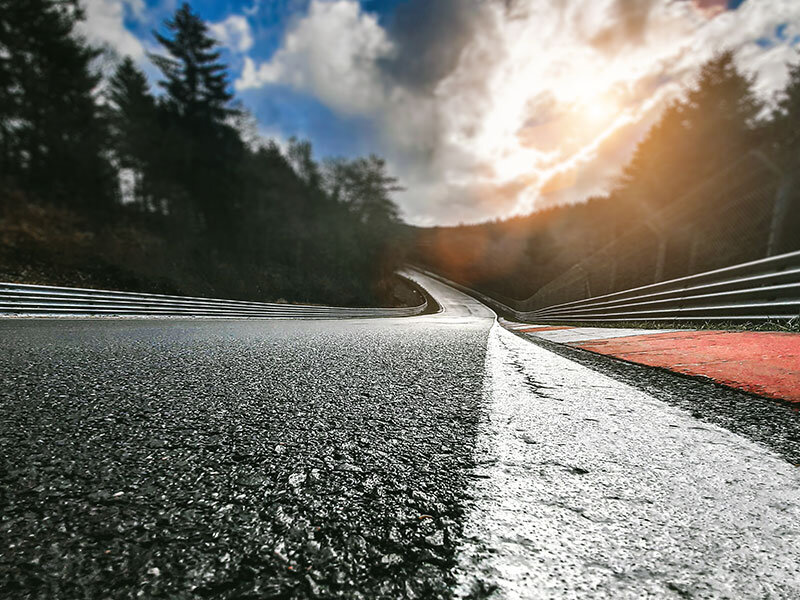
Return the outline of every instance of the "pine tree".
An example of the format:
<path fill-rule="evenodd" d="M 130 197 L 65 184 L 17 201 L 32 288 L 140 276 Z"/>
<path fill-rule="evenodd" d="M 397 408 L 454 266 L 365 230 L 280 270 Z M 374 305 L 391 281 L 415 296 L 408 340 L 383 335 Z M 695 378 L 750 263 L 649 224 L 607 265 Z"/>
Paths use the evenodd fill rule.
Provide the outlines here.
<path fill-rule="evenodd" d="M 800 162 L 800 62 L 789 67 L 789 80 L 778 100 L 777 109 L 773 115 L 772 137 L 775 141 L 781 163 L 788 169 L 795 170 Z"/>
<path fill-rule="evenodd" d="M 725 51 L 714 57 L 703 66 L 694 86 L 689 92 L 683 105 L 683 116 L 686 133 L 686 149 L 690 154 L 687 159 L 704 157 L 710 169 L 718 168 L 729 164 L 758 143 L 761 129 L 758 119 L 763 107 L 753 91 L 753 80 L 738 71 L 732 51 Z"/>
<path fill-rule="evenodd" d="M 158 137 L 155 100 L 150 93 L 147 78 L 130 57 L 126 57 L 120 64 L 109 81 L 108 96 L 111 107 L 111 118 L 114 153 L 118 166 L 129 171 L 135 184 L 134 197 L 143 207 L 152 210 L 157 208 L 148 195 L 151 166 L 157 157 L 156 145 Z"/>
<path fill-rule="evenodd" d="M 209 34 L 207 25 L 197 14 L 193 13 L 188 3 L 184 3 L 176 12 L 173 18 L 164 24 L 172 38 L 154 31 L 155 37 L 169 55 L 150 54 L 150 58 L 163 74 L 165 79 L 159 84 L 165 89 L 168 105 L 182 117 L 220 122 L 235 111 L 229 105 L 233 97 L 229 90 L 225 65 L 219 62 L 220 53 L 217 49 L 218 43 Z"/>
<path fill-rule="evenodd" d="M 649 213 L 668 204 L 728 166 L 757 146 L 764 130 L 758 119 L 763 107 L 753 92 L 751 79 L 738 72 L 732 52 L 723 52 L 714 57 L 701 68 L 694 85 L 682 99 L 671 104 L 641 142 L 623 173 L 618 191 L 620 197 L 625 198 L 632 209 Z"/>
<path fill-rule="evenodd" d="M 772 121 L 770 136 L 777 161 L 783 171 L 783 180 L 774 205 L 775 229 L 772 252 L 780 253 L 796 250 L 800 247 L 797 234 L 800 229 L 800 62 L 789 67 L 789 81 L 779 97 Z"/>
<path fill-rule="evenodd" d="M 237 131 L 225 120 L 238 112 L 229 105 L 233 97 L 228 90 L 226 65 L 219 62 L 217 43 L 209 34 L 206 24 L 185 2 L 176 12 L 173 18 L 165 22 L 168 35 L 154 34 L 168 55 L 151 54 L 150 58 L 162 72 L 163 79 L 159 84 L 165 91 L 160 104 L 161 119 L 164 130 L 164 143 L 161 147 L 162 171 L 169 173 L 175 185 L 171 201 L 173 214 L 180 213 L 185 221 L 197 222 L 190 227 L 204 229 L 210 233 L 215 247 L 230 250 L 236 243 L 235 222 L 241 188 L 240 170 L 245 148 Z"/>
<path fill-rule="evenodd" d="M 106 208 L 113 198 L 113 172 L 105 156 L 107 132 L 95 99 L 95 91 L 100 79 L 90 66 L 99 53 L 74 34 L 74 27 L 82 15 L 77 0 L 0 0 L 0 160 L 3 174 L 13 179 L 19 187 L 45 199 L 91 210 Z"/>
<path fill-rule="evenodd" d="M 629 209 L 642 209 L 646 208 L 639 199 L 647 197 L 656 208 L 677 197 L 686 184 L 683 171 L 674 172 L 676 163 L 681 160 L 685 135 L 684 106 L 681 102 L 674 102 L 665 109 L 658 122 L 653 125 L 638 145 L 634 154 L 623 170 L 620 180 L 621 195 L 627 200 L 631 200 Z"/>
<path fill-rule="evenodd" d="M 109 81 L 108 98 L 113 105 L 116 115 L 117 126 L 120 127 L 126 123 L 129 130 L 133 130 L 135 126 L 152 118 L 155 107 L 155 101 L 150 92 L 146 76 L 141 70 L 137 68 L 133 60 L 129 57 L 124 58 Z"/>

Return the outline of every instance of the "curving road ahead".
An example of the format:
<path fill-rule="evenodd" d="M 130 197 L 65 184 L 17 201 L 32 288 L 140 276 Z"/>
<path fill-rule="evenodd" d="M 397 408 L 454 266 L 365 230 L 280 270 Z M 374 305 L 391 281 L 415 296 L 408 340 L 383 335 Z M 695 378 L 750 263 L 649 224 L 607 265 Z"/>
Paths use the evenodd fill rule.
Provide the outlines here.
<path fill-rule="evenodd" d="M 679 387 L 686 395 L 698 392 L 685 382 L 650 384 L 649 392 L 535 345 L 503 329 L 481 303 L 422 275 L 414 276 L 444 308 L 439 314 L 392 320 L 0 320 L 0 533 L 0 596 L 12 598 L 270 598 L 303 597 L 389 598 L 504 597 L 711 597 L 794 598 L 800 596 L 800 474 L 783 453 L 665 402 Z M 782 417 L 786 437 L 797 435 L 796 420 Z"/>

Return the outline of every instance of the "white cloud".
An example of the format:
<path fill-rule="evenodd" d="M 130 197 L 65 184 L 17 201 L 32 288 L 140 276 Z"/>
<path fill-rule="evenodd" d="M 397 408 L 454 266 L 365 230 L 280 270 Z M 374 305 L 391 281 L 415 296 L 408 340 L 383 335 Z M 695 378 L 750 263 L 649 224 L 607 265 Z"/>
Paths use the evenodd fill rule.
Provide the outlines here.
<path fill-rule="evenodd" d="M 257 15 L 261 7 L 262 0 L 253 0 L 252 4 L 248 7 L 243 8 L 243 12 L 248 15 L 251 16 Z"/>
<path fill-rule="evenodd" d="M 473 203 L 476 218 L 523 212 L 555 202 L 571 202 L 606 191 L 666 102 L 690 83 L 700 65 L 721 48 L 737 49 L 739 66 L 756 77 L 756 90 L 766 99 L 785 83 L 787 61 L 796 52 L 784 43 L 767 50 L 754 43 L 759 37 L 771 35 L 780 23 L 800 23 L 800 2 L 751 0 L 735 12 L 710 11 L 711 2 L 699 7 L 687 2 L 651 2 L 636 31 L 628 31 L 620 38 L 603 37 L 610 30 L 617 36 L 620 28 L 619 7 L 633 6 L 624 0 L 574 0 L 555 10 L 541 2 L 518 2 L 513 16 L 495 4 L 493 19 L 483 18 L 482 34 L 465 49 L 457 69 L 436 86 L 439 138 L 436 153 L 442 195 L 448 188 L 472 191 L 479 196 Z M 424 221 L 448 218 L 446 214 L 408 194 L 409 213 Z M 452 161 L 453 151 L 472 160 Z"/>
<path fill-rule="evenodd" d="M 390 55 L 393 50 L 387 35 L 373 15 L 361 12 L 359 3 L 354 0 L 338 0 L 332 1 L 312 0 L 307 15 L 294 23 L 287 32 L 282 46 L 271 59 L 258 65 L 248 56 L 241 76 L 236 82 L 236 88 L 240 90 L 259 87 L 265 84 L 282 84 L 313 95 L 336 110 L 348 114 L 370 112 L 383 101 L 385 91 L 377 61 Z"/>
<path fill-rule="evenodd" d="M 130 56 L 140 61 L 146 53 L 142 42 L 125 27 L 125 19 L 126 11 L 135 18 L 141 18 L 145 9 L 144 0 L 83 0 L 86 17 L 85 21 L 79 24 L 79 30 L 92 43 L 109 46 L 121 54 Z"/>
<path fill-rule="evenodd" d="M 258 64 L 249 57 L 237 85 L 238 90 L 278 83 L 312 95 L 342 114 L 371 118 L 382 135 L 379 148 L 408 189 L 400 198 L 406 217 L 417 223 L 470 221 L 531 210 L 555 202 L 573 202 L 606 191 L 664 105 L 691 82 L 701 64 L 722 48 L 736 49 L 739 67 L 756 76 L 756 91 L 767 99 L 786 82 L 786 63 L 797 55 L 787 42 L 800 33 L 800 3 L 795 0 L 747 0 L 737 11 L 723 11 L 724 0 L 665 1 L 657 0 L 567 0 L 558 3 L 527 0 L 485 2 L 469 9 L 476 32 L 461 50 L 454 68 L 424 90 L 395 80 L 381 65 L 397 51 L 390 34 L 354 0 L 312 0 L 308 11 L 289 28 L 281 46 L 269 61 Z M 775 35 L 777 26 L 788 23 L 782 39 L 769 48 L 755 40 Z"/>
<path fill-rule="evenodd" d="M 238 15 L 231 15 L 221 22 L 209 24 L 209 29 L 214 37 L 215 37 L 224 45 L 239 53 L 246 52 L 252 48 L 254 42 L 251 28 L 249 22 L 244 16 Z"/>

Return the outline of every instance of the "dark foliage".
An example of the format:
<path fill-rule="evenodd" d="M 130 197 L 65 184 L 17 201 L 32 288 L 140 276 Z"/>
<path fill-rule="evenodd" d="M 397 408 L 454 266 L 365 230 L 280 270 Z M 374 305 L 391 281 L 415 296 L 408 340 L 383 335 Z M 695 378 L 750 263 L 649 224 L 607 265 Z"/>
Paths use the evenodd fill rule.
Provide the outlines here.
<path fill-rule="evenodd" d="M 206 25 L 185 2 L 155 35 L 163 50 L 149 56 L 161 72 L 161 94 L 153 95 L 145 75 L 129 57 L 121 61 L 104 87 L 93 65 L 99 53 L 74 33 L 75 24 L 83 17 L 76 0 L 0 0 L 0 131 L 2 248 L 3 276 L 24 279 L 37 272 L 35 279 L 199 294 L 353 304 L 390 300 L 384 292 L 399 261 L 397 238 L 398 212 L 390 197 L 397 184 L 378 157 L 318 166 L 307 142 L 293 142 L 284 154 L 275 144 L 252 140 L 242 126 L 248 116 L 235 103 L 217 45 Z"/>
<path fill-rule="evenodd" d="M 81 210 L 104 211 L 110 206 L 113 172 L 105 154 L 106 130 L 93 94 L 100 80 L 89 66 L 98 54 L 73 34 L 74 22 L 82 16 L 76 0 L 25 0 L 0 0 L 0 173 L 22 188 L 59 204 L 72 206 Z"/>

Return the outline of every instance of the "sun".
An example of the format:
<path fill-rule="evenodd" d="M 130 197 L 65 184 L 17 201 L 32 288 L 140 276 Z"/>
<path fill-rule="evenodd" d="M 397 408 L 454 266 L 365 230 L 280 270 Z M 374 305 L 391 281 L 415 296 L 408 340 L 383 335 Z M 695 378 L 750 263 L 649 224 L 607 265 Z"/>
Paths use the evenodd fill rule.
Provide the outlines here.
<path fill-rule="evenodd" d="M 621 108 L 615 100 L 605 95 L 599 95 L 592 98 L 588 98 L 582 102 L 578 110 L 582 117 L 588 124 L 595 125 L 607 125 L 615 120 L 619 115 Z"/>

